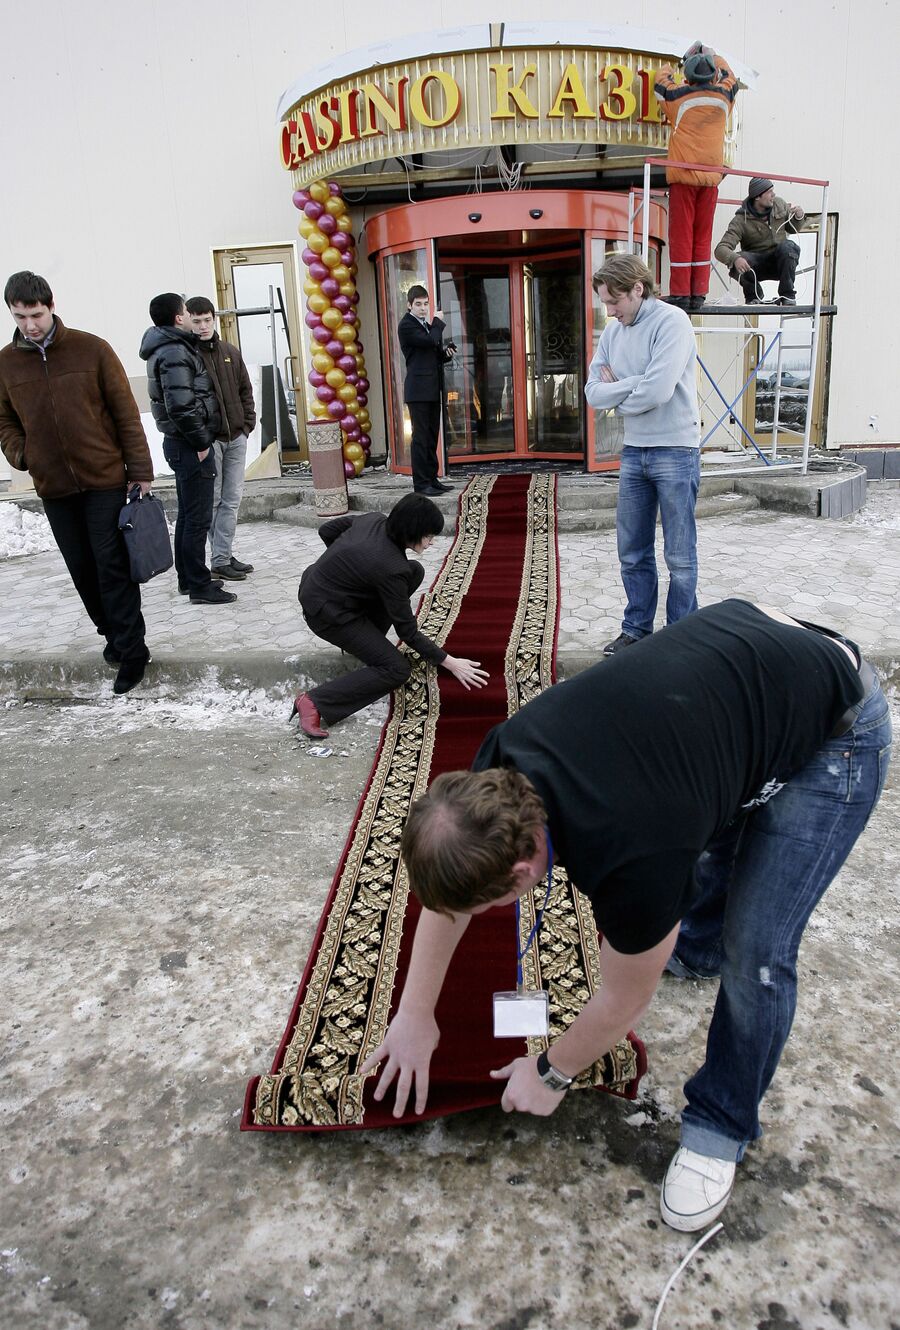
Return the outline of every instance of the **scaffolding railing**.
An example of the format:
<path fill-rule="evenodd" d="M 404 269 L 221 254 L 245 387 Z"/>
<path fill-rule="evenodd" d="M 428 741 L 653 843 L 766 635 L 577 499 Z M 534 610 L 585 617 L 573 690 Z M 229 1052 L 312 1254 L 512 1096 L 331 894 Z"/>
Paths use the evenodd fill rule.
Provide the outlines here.
<path fill-rule="evenodd" d="M 765 465 L 807 473 L 811 438 L 813 393 L 817 379 L 822 316 L 836 313 L 834 305 L 824 306 L 823 295 L 829 181 L 725 166 L 711 169 L 709 164 L 674 161 L 657 156 L 644 159 L 642 199 L 638 205 L 633 186 L 629 198 L 629 245 L 633 250 L 635 224 L 639 215 L 641 220 L 641 256 L 645 264 L 649 264 L 650 199 L 667 191 L 651 189 L 651 170 L 653 166 L 749 178 L 762 176 L 773 181 L 812 186 L 821 190 L 820 226 L 816 254 L 813 302 L 811 306 L 718 306 L 714 314 L 742 314 L 745 324 L 733 327 L 707 328 L 701 321 L 714 311 L 708 305 L 691 316 L 701 320 L 700 325 L 694 324 L 697 334 L 740 335 L 765 339 L 765 332 L 749 322 L 760 314 L 777 315 L 779 322 L 778 332 L 774 334 L 736 397 L 729 403 L 709 369 L 701 359 L 700 364 L 727 409 L 701 442 L 701 447 L 731 414 L 757 376 L 771 349 L 776 348 L 775 387 L 772 440 L 768 456 L 741 422 L 740 427 Z M 811 317 L 810 358 L 801 458 L 799 462 L 784 461 L 778 457 L 779 414 L 781 403 L 782 360 L 785 318 Z M 716 474 L 733 474 L 745 468 L 716 469 Z"/>

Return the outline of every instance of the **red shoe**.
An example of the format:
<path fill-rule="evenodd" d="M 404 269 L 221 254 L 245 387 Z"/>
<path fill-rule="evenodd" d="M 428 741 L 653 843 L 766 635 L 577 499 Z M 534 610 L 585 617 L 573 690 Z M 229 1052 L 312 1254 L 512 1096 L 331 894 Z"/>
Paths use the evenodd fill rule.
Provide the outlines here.
<path fill-rule="evenodd" d="M 302 693 L 297 696 L 294 702 L 289 722 L 293 720 L 294 716 L 298 716 L 300 729 L 308 736 L 316 739 L 328 737 L 328 731 L 323 727 L 318 710 L 307 693 Z"/>

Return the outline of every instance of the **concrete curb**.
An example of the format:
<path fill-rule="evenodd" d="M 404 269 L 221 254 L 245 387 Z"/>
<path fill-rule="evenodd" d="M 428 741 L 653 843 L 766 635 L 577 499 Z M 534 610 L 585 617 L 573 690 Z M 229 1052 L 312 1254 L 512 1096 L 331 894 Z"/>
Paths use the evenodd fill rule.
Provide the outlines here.
<path fill-rule="evenodd" d="M 156 656 L 134 697 L 193 690 L 205 686 L 237 691 L 258 689 L 288 695 L 312 681 L 323 682 L 353 667 L 348 657 L 346 664 L 334 649 L 289 655 L 272 651 L 244 652 L 240 657 L 184 654 Z M 75 660 L 61 655 L 35 657 L 0 661 L 0 698 L 59 700 L 93 694 L 102 682 L 113 682 L 114 670 L 104 665 L 99 651 Z M 572 677 L 598 661 L 601 651 L 599 643 L 596 649 L 562 650 L 556 660 L 560 679 Z M 900 686 L 900 648 L 896 651 L 866 653 L 887 686 Z"/>

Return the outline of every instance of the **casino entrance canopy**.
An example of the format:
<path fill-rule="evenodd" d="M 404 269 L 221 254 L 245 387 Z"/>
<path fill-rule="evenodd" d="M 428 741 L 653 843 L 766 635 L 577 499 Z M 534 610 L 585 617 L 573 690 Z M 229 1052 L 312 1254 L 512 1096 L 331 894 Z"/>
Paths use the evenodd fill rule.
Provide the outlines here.
<path fill-rule="evenodd" d="M 665 153 L 666 132 L 653 91 L 655 72 L 664 64 L 676 65 L 697 34 L 681 35 L 623 26 L 602 27 L 570 23 L 491 23 L 403 37 L 347 53 L 303 75 L 279 100 L 282 160 L 297 189 L 320 178 L 340 178 L 344 188 L 362 187 L 383 198 L 402 185 L 404 194 L 415 185 L 418 197 L 468 186 L 483 175 L 510 189 L 529 179 L 543 184 L 609 172 L 633 172 L 645 156 Z M 723 53 L 748 88 L 756 84 L 756 72 Z"/>

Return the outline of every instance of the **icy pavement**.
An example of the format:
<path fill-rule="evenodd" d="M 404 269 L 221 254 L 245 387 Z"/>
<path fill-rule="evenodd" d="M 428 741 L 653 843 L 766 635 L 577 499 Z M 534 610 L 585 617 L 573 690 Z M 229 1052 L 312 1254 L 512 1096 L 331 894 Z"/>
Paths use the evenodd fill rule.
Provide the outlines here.
<path fill-rule="evenodd" d="M 201 689 L 124 705 L 10 705 L 0 712 L 5 775 L 0 983 L 4 995 L 2 1325 L 30 1330 L 512 1330 L 648 1330 L 663 1286 L 695 1240 L 667 1229 L 658 1218 L 658 1187 L 677 1140 L 682 1081 L 699 1063 L 716 986 L 664 979 L 641 1028 L 651 1067 L 634 1105 L 589 1092 L 569 1095 L 548 1120 L 484 1110 L 401 1130 L 280 1137 L 237 1132 L 246 1080 L 271 1064 L 378 739 L 379 714 L 352 717 L 325 759 L 289 731 L 276 697 Z M 793 1036 L 763 1109 L 764 1139 L 748 1151 L 720 1232 L 683 1275 L 667 1301 L 660 1330 L 882 1330 L 897 1322 L 895 1164 L 898 1146 L 896 881 L 900 875 L 900 787 L 895 777 L 861 841 L 816 913 L 800 954 L 801 995 Z"/>

